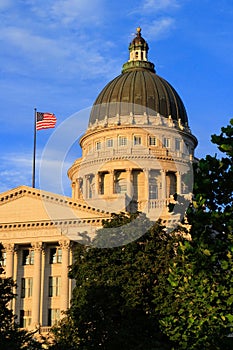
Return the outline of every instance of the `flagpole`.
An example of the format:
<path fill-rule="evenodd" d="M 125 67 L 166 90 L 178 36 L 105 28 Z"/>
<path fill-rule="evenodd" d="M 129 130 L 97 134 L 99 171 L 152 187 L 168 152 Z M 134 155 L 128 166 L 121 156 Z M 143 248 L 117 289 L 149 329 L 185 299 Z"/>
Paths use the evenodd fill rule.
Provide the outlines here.
<path fill-rule="evenodd" d="M 38 109 L 34 108 L 34 141 L 33 154 L 33 158 L 32 175 L 32 187 L 35 188 L 35 170 L 36 154 L 36 130 L 37 114 L 37 110 Z"/>

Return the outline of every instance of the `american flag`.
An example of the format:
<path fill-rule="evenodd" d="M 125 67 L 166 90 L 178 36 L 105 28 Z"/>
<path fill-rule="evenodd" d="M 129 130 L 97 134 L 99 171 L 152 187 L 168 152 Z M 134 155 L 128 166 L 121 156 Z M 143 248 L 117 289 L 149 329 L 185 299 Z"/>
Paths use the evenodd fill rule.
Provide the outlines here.
<path fill-rule="evenodd" d="M 46 129 L 49 128 L 53 128 L 55 127 L 57 118 L 56 117 L 54 114 L 45 112 L 45 113 L 40 112 L 36 112 L 36 130 Z"/>

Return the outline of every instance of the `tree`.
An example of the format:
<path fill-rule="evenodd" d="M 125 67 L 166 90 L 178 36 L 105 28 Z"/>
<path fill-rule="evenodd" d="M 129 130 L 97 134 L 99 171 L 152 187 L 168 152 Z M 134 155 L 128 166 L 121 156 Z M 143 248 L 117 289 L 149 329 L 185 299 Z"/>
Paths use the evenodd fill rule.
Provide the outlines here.
<path fill-rule="evenodd" d="M 170 341 L 160 332 L 158 321 L 154 312 L 153 298 L 152 294 L 153 286 L 156 282 L 156 276 L 165 264 L 168 269 L 168 262 L 173 252 L 172 245 L 169 249 L 159 243 L 167 237 L 162 226 L 158 223 L 151 227 L 146 234 L 131 243 L 112 248 L 95 248 L 97 247 L 115 244 L 116 228 L 121 228 L 119 232 L 120 238 L 117 243 L 128 241 L 130 237 L 135 237 L 146 228 L 153 225 L 142 213 L 137 219 L 135 214 L 125 214 L 113 215 L 111 222 L 105 221 L 103 229 L 99 230 L 93 246 L 86 246 L 78 245 L 70 276 L 76 280 L 76 286 L 73 292 L 72 305 L 64 322 L 67 326 L 72 321 L 72 330 L 67 334 L 67 328 L 63 325 L 55 330 L 56 342 L 55 349 L 59 349 L 71 335 L 70 349 L 106 349 L 112 350 L 121 348 L 123 350 L 135 349 L 153 350 L 170 348 Z M 161 262 L 155 265 L 154 260 Z M 131 221 L 135 224 L 127 226 Z M 154 256 L 157 251 L 159 256 Z"/>
<path fill-rule="evenodd" d="M 187 213 L 189 223 L 191 227 L 190 233 L 193 240 L 179 242 L 176 257 L 171 260 L 169 274 L 165 276 L 159 276 L 162 281 L 167 280 L 162 289 L 160 288 L 161 296 L 156 289 L 154 302 L 161 306 L 157 309 L 160 315 L 160 324 L 163 331 L 169 338 L 177 343 L 178 348 L 185 349 L 232 349 L 233 345 L 232 338 L 227 337 L 233 330 L 233 237 L 232 233 L 233 223 L 233 137 L 233 119 L 230 123 L 226 128 L 222 128 L 222 133 L 218 136 L 213 134 L 212 142 L 216 144 L 224 156 L 220 158 L 208 156 L 198 162 L 195 171 L 194 198 L 193 202 Z"/>
<path fill-rule="evenodd" d="M 13 288 L 16 286 L 12 278 L 6 278 L 4 275 L 4 271 L 2 266 L 0 263 L 0 349 L 5 350 L 5 349 L 10 350 L 24 350 L 42 349 L 42 344 L 34 339 L 34 334 L 20 329 L 19 328 L 16 322 L 16 318 L 13 313 L 9 307 L 9 303 L 17 296 L 13 292 Z M 0 261 L 2 261 L 2 246 L 0 243 Z"/>

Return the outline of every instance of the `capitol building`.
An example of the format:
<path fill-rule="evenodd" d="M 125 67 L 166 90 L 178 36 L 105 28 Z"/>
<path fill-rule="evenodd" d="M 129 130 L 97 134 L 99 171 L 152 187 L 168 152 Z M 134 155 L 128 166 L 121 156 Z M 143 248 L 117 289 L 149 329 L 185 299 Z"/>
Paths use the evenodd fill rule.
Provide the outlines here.
<path fill-rule="evenodd" d="M 73 165 L 68 169 L 68 176 L 71 182 L 72 196 L 67 197 L 23 185 L 0 194 L 0 241 L 4 247 L 2 264 L 5 270 L 5 276 L 13 278 L 17 284 L 17 296 L 10 305 L 17 317 L 20 327 L 30 330 L 37 329 L 39 333 L 44 334 L 62 317 L 62 311 L 68 310 L 74 282 L 68 278 L 68 269 L 73 261 L 73 254 L 77 240 L 81 240 L 84 234 L 94 237 L 96 230 L 101 227 L 103 219 L 109 219 L 112 213 L 125 211 L 132 212 L 138 211 L 143 212 L 153 221 L 160 219 L 169 227 L 176 223 L 184 213 L 173 214 L 168 212 L 168 204 L 175 201 L 174 193 L 189 198 L 192 191 L 192 166 L 197 139 L 191 132 L 185 107 L 176 90 L 164 79 L 157 74 L 153 63 L 148 60 L 148 44 L 142 36 L 140 27 L 129 46 L 129 60 L 123 65 L 121 74 L 108 83 L 98 95 L 91 109 L 87 130 L 79 141 L 82 151 L 82 156 L 74 161 Z"/>

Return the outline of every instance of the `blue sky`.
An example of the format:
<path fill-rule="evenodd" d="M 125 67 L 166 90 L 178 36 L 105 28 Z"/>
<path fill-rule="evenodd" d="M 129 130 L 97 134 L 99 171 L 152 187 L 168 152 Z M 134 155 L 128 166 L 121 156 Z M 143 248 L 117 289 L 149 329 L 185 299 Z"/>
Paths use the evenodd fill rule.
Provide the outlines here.
<path fill-rule="evenodd" d="M 64 193 L 69 194 L 69 182 L 66 178 L 66 171 L 80 153 L 75 139 L 79 137 L 84 124 L 82 119 L 105 84 L 119 74 L 123 63 L 128 60 L 128 45 L 134 35 L 137 26 L 142 26 L 142 34 L 149 44 L 149 60 L 154 63 L 158 74 L 170 82 L 178 92 L 186 107 L 192 132 L 200 140 L 195 156 L 202 157 L 216 152 L 216 148 L 210 143 L 210 134 L 219 133 L 221 127 L 226 125 L 232 117 L 233 103 L 232 91 L 233 73 L 233 0 L 147 0 L 143 1 L 71 0 L 0 0 L 0 101 L 1 105 L 0 118 L 0 192 L 22 185 L 31 185 L 34 108 L 42 112 L 54 112 L 58 119 L 57 129 L 74 114 L 79 113 L 80 122 L 77 126 L 77 134 L 73 129 L 68 155 L 54 152 L 50 160 L 50 167 L 45 173 L 41 188 L 56 192 L 63 192 L 57 187 L 56 175 L 57 163 L 62 160 L 63 165 L 62 174 Z M 37 187 L 39 186 L 38 171 L 42 154 L 47 142 L 53 137 L 54 129 L 42 130 L 37 133 Z M 61 132 L 55 135 L 65 142 Z"/>

